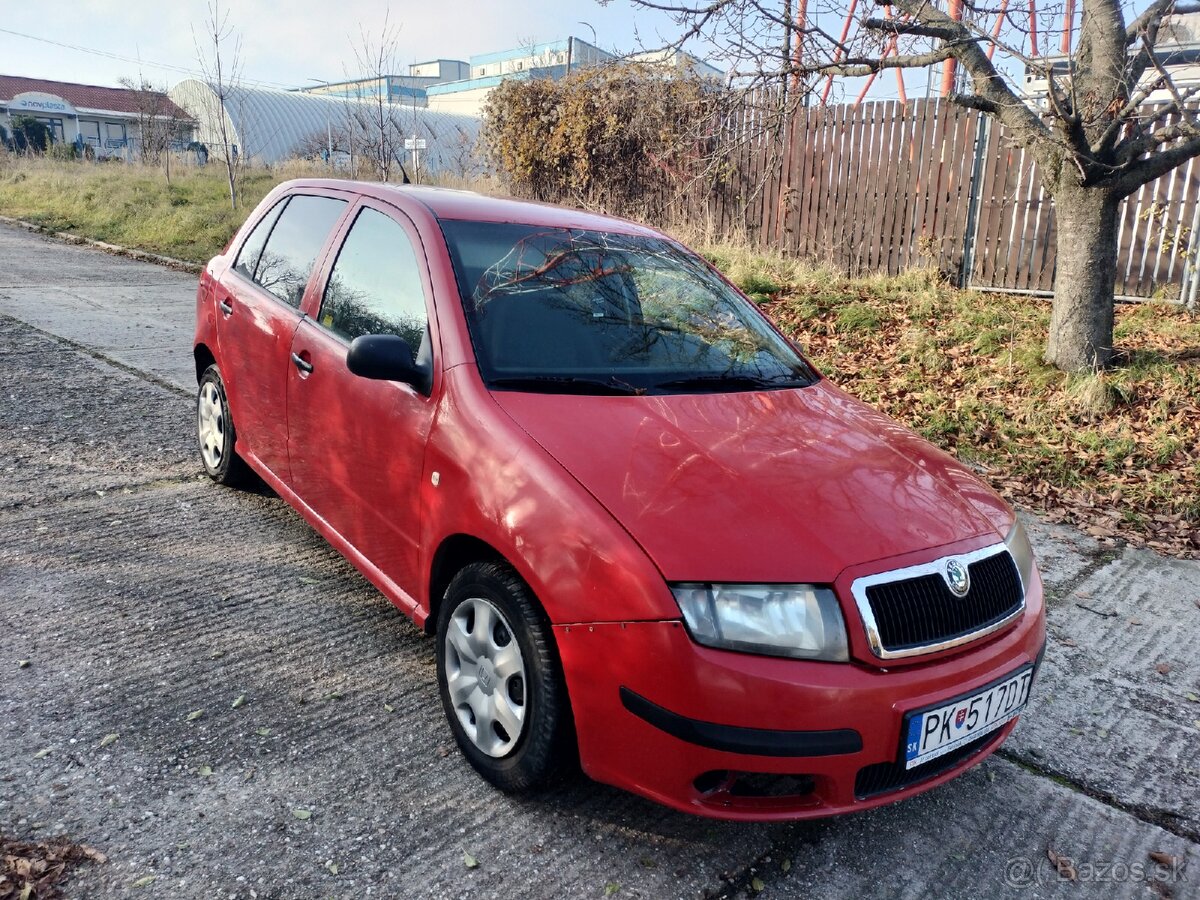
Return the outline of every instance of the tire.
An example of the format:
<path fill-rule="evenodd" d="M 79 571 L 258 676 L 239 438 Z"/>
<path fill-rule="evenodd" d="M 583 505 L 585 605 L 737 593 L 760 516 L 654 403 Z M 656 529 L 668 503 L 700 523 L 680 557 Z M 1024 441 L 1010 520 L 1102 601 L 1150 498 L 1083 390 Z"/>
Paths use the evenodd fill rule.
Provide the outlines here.
<path fill-rule="evenodd" d="M 202 375 L 198 386 L 196 415 L 198 447 L 205 472 L 217 483 L 233 487 L 247 486 L 252 480 L 252 472 L 236 451 L 237 437 L 224 386 L 218 367 L 214 364 L 209 366 Z"/>
<path fill-rule="evenodd" d="M 569 700 L 549 623 L 526 583 L 507 565 L 499 562 L 477 562 L 464 567 L 450 583 L 439 610 L 437 626 L 437 673 L 443 707 L 459 749 L 479 774 L 500 790 L 511 793 L 527 793 L 570 771 L 577 759 Z"/>

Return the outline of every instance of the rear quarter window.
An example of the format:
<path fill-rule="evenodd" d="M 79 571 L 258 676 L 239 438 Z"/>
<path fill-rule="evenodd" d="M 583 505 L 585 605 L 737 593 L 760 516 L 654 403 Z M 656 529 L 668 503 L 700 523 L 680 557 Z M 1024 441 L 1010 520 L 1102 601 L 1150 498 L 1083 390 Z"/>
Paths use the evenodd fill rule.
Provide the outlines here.
<path fill-rule="evenodd" d="M 235 271 L 249 279 L 254 280 L 257 267 L 265 244 L 276 221 L 286 205 L 289 198 L 285 198 L 274 205 L 259 221 L 254 227 L 240 249 L 234 267 Z"/>

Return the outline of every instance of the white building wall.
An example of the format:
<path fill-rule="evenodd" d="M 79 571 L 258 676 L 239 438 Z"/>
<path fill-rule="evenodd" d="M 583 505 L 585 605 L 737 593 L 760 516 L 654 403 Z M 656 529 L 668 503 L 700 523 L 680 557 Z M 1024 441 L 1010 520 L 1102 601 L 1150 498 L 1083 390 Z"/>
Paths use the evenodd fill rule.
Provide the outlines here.
<path fill-rule="evenodd" d="M 433 94 L 428 97 L 428 107 L 431 111 L 473 117 L 478 120 L 482 117 L 487 98 L 493 87 L 482 87 L 473 89 L 441 94 Z"/>

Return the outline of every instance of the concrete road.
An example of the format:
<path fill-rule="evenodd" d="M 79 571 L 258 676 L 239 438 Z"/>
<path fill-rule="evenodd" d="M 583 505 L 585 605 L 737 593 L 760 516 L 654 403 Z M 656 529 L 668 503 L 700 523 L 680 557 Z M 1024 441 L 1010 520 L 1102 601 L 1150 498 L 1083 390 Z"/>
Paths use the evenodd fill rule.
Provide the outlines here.
<path fill-rule="evenodd" d="M 79 869 L 67 886 L 69 896 L 254 897 L 931 897 L 1200 897 L 1200 564 L 1167 560 L 1142 551 L 1106 552 L 1077 532 L 1028 519 L 1051 589 L 1049 655 L 1031 708 L 1002 752 L 942 789 L 884 809 L 823 822 L 780 826 L 723 824 L 684 816 L 582 779 L 529 800 L 508 799 L 485 786 L 452 748 L 435 688 L 433 646 L 275 496 L 224 490 L 199 477 L 192 436 L 190 335 L 194 278 L 0 227 L 0 536 L 0 833 L 25 839 L 63 834 L 103 850 L 110 862 Z M 1074 882 L 1058 874 L 1046 850 L 1074 860 Z"/>

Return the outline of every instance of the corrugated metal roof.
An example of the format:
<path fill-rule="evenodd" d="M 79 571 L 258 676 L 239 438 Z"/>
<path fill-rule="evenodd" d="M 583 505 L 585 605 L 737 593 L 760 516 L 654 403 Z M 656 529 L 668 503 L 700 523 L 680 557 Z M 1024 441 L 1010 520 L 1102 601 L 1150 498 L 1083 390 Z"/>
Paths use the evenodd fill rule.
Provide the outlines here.
<path fill-rule="evenodd" d="M 124 88 L 115 88 L 5 75 L 0 75 L 0 101 L 10 100 L 17 95 L 28 92 L 38 92 L 50 94 L 61 98 L 77 108 L 118 112 L 136 115 L 142 111 L 142 99 L 137 91 Z M 166 95 L 155 92 L 160 102 L 154 114 L 182 118 L 186 114 Z"/>
<path fill-rule="evenodd" d="M 241 153 L 260 162 L 274 163 L 293 157 L 305 143 L 325 136 L 328 130 L 343 131 L 353 119 L 379 115 L 375 103 L 326 95 L 251 87 L 239 87 L 231 91 L 225 105 L 228 122 Z M 434 169 L 444 168 L 467 148 L 474 147 L 481 123 L 474 117 L 397 104 L 387 104 L 383 107 L 398 135 L 425 138 L 428 147 L 421 155 L 422 166 Z M 198 121 L 199 140 L 211 145 L 217 142 L 219 101 L 210 83 L 188 78 L 170 90 L 170 97 Z"/>

